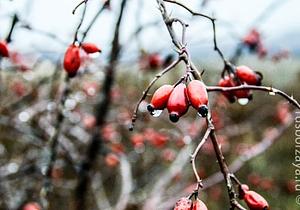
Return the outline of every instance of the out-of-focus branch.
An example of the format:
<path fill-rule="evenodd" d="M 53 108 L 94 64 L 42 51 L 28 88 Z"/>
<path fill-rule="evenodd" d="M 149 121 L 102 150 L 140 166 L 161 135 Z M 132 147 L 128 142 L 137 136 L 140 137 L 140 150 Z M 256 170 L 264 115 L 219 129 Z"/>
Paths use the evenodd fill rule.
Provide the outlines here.
<path fill-rule="evenodd" d="M 188 162 L 190 153 L 192 148 L 191 144 L 190 144 L 188 145 L 187 145 L 183 148 L 181 150 L 178 154 L 175 160 L 163 174 L 158 176 L 159 177 L 158 181 L 154 184 L 152 191 L 149 194 L 149 196 L 143 207 L 143 210 L 157 209 L 157 205 L 158 205 L 162 198 L 161 198 L 163 194 L 165 191 L 167 185 L 171 182 L 173 177 L 179 172 L 180 172 L 187 162 Z"/>
<path fill-rule="evenodd" d="M 48 142 L 48 146 L 50 154 L 49 155 L 49 161 L 47 164 L 47 166 L 45 174 L 45 178 L 43 186 L 41 190 L 41 199 L 43 202 L 44 208 L 47 209 L 48 207 L 46 200 L 47 202 L 47 196 L 51 189 L 51 173 L 56 159 L 57 153 L 57 149 L 58 141 L 61 131 L 64 120 L 63 109 L 66 98 L 68 95 L 70 91 L 69 84 L 70 86 L 69 80 L 69 79 L 68 75 L 65 79 L 63 91 L 59 102 L 57 105 L 58 105 L 56 120 L 54 132 L 49 141 Z"/>
<path fill-rule="evenodd" d="M 114 82 L 116 66 L 119 59 L 121 48 L 119 41 L 121 23 L 123 18 L 124 12 L 126 6 L 127 0 L 122 0 L 120 8 L 120 12 L 116 23 L 113 41 L 112 42 L 112 47 L 109 60 L 109 63 L 106 69 L 106 73 L 105 78 L 103 84 L 103 99 L 97 104 L 96 109 L 97 110 L 96 117 L 96 126 L 93 132 L 93 136 L 90 144 L 88 147 L 86 156 L 81 164 L 79 171 L 79 177 L 78 184 L 75 190 L 75 201 L 76 199 L 75 208 L 77 210 L 82 210 L 86 209 L 85 202 L 85 197 L 89 182 L 89 174 L 92 168 L 96 161 L 97 154 L 102 147 L 103 137 L 102 139 L 101 129 L 105 122 L 106 117 L 108 112 L 111 101 L 111 90 Z"/>
<path fill-rule="evenodd" d="M 92 189 L 95 199 L 97 206 L 99 210 L 105 209 L 106 210 L 112 210 L 112 208 L 106 194 L 104 190 L 103 181 L 102 177 L 101 177 L 100 173 L 96 173 L 94 177 L 93 176 L 92 185 Z M 100 197 L 101 199 L 101 200 L 99 199 Z"/>
<path fill-rule="evenodd" d="M 133 185 L 133 181 L 131 171 L 131 166 L 129 162 L 126 157 L 127 156 L 122 155 L 120 159 L 120 173 L 122 181 L 121 191 L 119 197 L 119 198 L 114 208 L 116 210 L 122 210 L 126 209 L 128 202 L 130 198 L 130 195 L 132 191 Z"/>

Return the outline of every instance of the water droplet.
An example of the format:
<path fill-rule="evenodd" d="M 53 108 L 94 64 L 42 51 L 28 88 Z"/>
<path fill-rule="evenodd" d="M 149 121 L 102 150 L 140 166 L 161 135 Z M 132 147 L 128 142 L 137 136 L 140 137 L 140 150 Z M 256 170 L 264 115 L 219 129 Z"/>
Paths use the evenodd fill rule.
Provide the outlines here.
<path fill-rule="evenodd" d="M 28 112 L 24 111 L 20 113 L 19 116 L 18 115 L 20 121 L 23 122 L 27 122 L 30 118 L 30 116 Z"/>
<path fill-rule="evenodd" d="M 245 106 L 243 105 L 247 105 L 249 101 L 249 99 L 247 98 L 239 98 L 238 101 L 239 104 Z"/>
<path fill-rule="evenodd" d="M 11 162 L 13 163 L 9 163 L 7 166 L 7 171 L 10 173 L 16 173 L 19 169 L 19 165 L 17 163 Z"/>
<path fill-rule="evenodd" d="M 276 93 L 272 91 L 271 92 L 270 90 L 269 95 L 273 96 L 277 94 Z"/>
<path fill-rule="evenodd" d="M 65 102 L 65 106 L 67 110 L 72 110 L 76 107 L 77 103 L 74 99 L 67 99 Z"/>
<path fill-rule="evenodd" d="M 192 140 L 190 136 L 184 136 L 183 138 L 183 142 L 186 144 L 190 144 Z"/>
<path fill-rule="evenodd" d="M 154 117 L 159 117 L 163 111 L 164 110 L 155 110 L 150 114 Z"/>

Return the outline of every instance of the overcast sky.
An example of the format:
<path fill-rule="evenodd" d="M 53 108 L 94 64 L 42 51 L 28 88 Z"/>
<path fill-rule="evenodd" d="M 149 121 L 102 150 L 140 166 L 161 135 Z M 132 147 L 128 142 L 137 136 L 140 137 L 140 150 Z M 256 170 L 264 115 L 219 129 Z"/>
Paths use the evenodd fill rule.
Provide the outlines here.
<path fill-rule="evenodd" d="M 278 48 L 289 48 L 299 46 L 300 32 L 300 0 L 210 0 L 208 6 L 203 9 L 200 8 L 201 1 L 197 0 L 189 0 L 187 4 L 193 7 L 197 10 L 209 15 L 214 14 L 217 18 L 218 40 L 222 48 L 229 48 L 233 43 L 234 37 L 243 35 L 253 24 L 259 28 L 263 34 L 267 47 Z M 23 20 L 28 22 L 35 28 L 57 34 L 63 40 L 68 43 L 72 41 L 75 26 L 78 22 L 81 10 L 76 14 L 72 16 L 71 12 L 74 7 L 79 1 L 71 0 L 13 0 L 12 2 L 8 0 L 0 0 L 0 37 L 2 38 L 6 36 L 9 25 L 10 13 L 17 12 Z M 211 38 L 212 34 L 211 26 L 208 21 L 196 17 L 192 18 L 186 11 L 176 6 L 170 6 L 168 11 L 171 11 L 173 16 L 178 15 L 191 24 L 187 32 L 189 43 L 189 47 L 194 49 L 205 49 L 212 46 Z M 139 21 L 142 23 L 150 22 L 161 19 L 155 0 L 143 0 L 143 5 L 141 8 L 139 2 L 142 0 L 129 0 L 129 6 L 126 11 L 125 23 L 122 28 L 122 41 L 127 40 L 137 24 L 136 15 L 138 6 L 143 15 Z M 105 12 L 100 18 L 87 39 L 100 45 L 105 49 L 108 48 L 112 38 L 113 23 L 115 20 L 120 0 L 112 0 L 113 3 L 111 12 Z M 25 30 L 19 30 L 16 36 L 13 45 L 14 48 L 28 51 L 45 49 L 59 52 L 66 47 L 40 35 L 30 33 Z M 147 30 L 142 34 L 141 39 L 144 47 L 154 51 L 164 50 L 164 47 L 171 45 L 167 32 L 162 24 L 162 27 L 158 27 Z M 90 0 L 86 22 L 96 13 L 101 4 L 101 0 Z M 277 6 L 270 10 L 272 14 L 265 19 L 261 18 L 257 20 L 266 9 L 275 2 L 277 2 Z"/>

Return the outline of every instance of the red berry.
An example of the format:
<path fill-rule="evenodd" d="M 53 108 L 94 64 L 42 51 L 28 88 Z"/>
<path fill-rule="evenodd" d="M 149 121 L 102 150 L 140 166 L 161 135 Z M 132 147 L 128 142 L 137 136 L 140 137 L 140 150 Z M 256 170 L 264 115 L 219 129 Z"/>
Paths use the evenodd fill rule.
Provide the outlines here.
<path fill-rule="evenodd" d="M 248 67 L 246 66 L 240 66 L 236 67 L 236 74 L 237 76 L 241 82 L 244 82 L 250 85 L 259 85 L 261 84 L 262 76 L 261 74 L 254 71 Z"/>
<path fill-rule="evenodd" d="M 105 160 L 106 165 L 110 167 L 114 167 L 119 164 L 119 158 L 116 154 L 112 153 L 108 153 L 110 154 L 106 155 Z"/>
<path fill-rule="evenodd" d="M 243 43 L 248 46 L 251 50 L 255 50 L 255 49 L 260 41 L 260 34 L 256 29 L 252 29 L 245 37 L 243 40 Z"/>
<path fill-rule="evenodd" d="M 130 139 L 132 143 L 135 148 L 142 147 L 144 144 L 144 136 L 141 134 L 136 134 L 132 135 L 131 139 Z"/>
<path fill-rule="evenodd" d="M 173 90 L 174 89 L 172 85 L 164 85 L 155 91 L 152 97 L 151 102 L 147 107 L 148 111 L 151 112 L 155 111 L 156 110 L 163 110 L 167 105 L 167 104 L 169 97 Z"/>
<path fill-rule="evenodd" d="M 221 87 L 233 87 L 234 85 L 233 81 L 232 80 L 229 76 L 225 76 L 224 78 L 221 78 L 218 84 Z M 223 95 L 227 98 L 230 103 L 234 103 L 235 101 L 235 96 L 234 98 L 233 92 L 222 92 Z"/>
<path fill-rule="evenodd" d="M 269 208 L 269 206 L 266 200 L 260 195 L 254 191 L 245 191 L 245 193 L 244 198 L 243 198 L 247 205 L 250 209 L 251 210 L 268 210 Z"/>
<path fill-rule="evenodd" d="M 71 45 L 70 45 L 65 53 L 64 62 L 64 67 L 69 76 L 71 77 L 75 76 L 80 66 L 81 62 L 79 50 L 79 47 L 73 44 Z"/>
<path fill-rule="evenodd" d="M 23 210 L 41 210 L 41 207 L 38 203 L 34 202 L 30 202 L 26 204 L 25 204 L 22 209 Z"/>
<path fill-rule="evenodd" d="M 208 210 L 208 209 L 204 203 L 204 202 L 198 199 L 196 199 L 193 203 L 192 209 L 190 210 Z"/>
<path fill-rule="evenodd" d="M 192 206 L 192 201 L 189 199 L 185 197 L 184 197 L 180 199 L 176 202 L 174 209 L 175 210 L 191 210 Z"/>
<path fill-rule="evenodd" d="M 172 161 L 176 158 L 176 154 L 174 150 L 169 148 L 163 150 L 161 156 L 162 154 L 162 157 L 165 161 L 170 162 Z"/>
<path fill-rule="evenodd" d="M 177 85 L 174 89 L 169 97 L 168 103 L 167 104 L 167 108 L 169 112 L 169 117 L 172 122 L 177 122 L 181 116 L 185 114 L 188 110 L 189 105 L 186 94 L 188 94 L 187 93 L 186 85 L 182 83 L 178 85 Z"/>
<path fill-rule="evenodd" d="M 81 46 L 84 51 L 88 54 L 94 53 L 101 52 L 101 49 L 96 46 L 95 44 L 91 43 L 82 43 L 82 44 Z"/>
<path fill-rule="evenodd" d="M 208 106 L 207 108 L 208 100 L 208 96 L 205 84 L 202 82 L 198 80 L 193 80 L 188 84 L 187 91 L 188 98 L 191 104 L 198 112 L 202 117 L 206 117 L 208 112 Z"/>
<path fill-rule="evenodd" d="M 8 44 L 4 41 L 0 41 L 0 57 L 9 57 L 9 51 L 7 45 Z"/>
<path fill-rule="evenodd" d="M 150 54 L 148 57 L 148 61 L 150 69 L 151 68 L 159 68 L 162 64 L 163 61 L 162 60 L 159 54 L 157 53 L 153 53 L 155 54 Z"/>
<path fill-rule="evenodd" d="M 240 99 L 244 99 L 243 98 L 251 100 L 252 98 L 252 94 L 250 90 L 238 90 L 234 91 L 234 96 L 236 96 L 236 98 Z"/>

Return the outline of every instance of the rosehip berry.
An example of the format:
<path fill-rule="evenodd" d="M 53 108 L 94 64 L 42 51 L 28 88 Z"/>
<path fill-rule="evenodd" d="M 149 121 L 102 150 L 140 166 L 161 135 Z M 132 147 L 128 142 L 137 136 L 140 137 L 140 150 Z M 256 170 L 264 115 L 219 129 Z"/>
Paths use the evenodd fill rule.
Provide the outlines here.
<path fill-rule="evenodd" d="M 9 51 L 7 45 L 8 44 L 4 41 L 0 41 L 0 57 L 9 57 Z"/>
<path fill-rule="evenodd" d="M 237 99 L 245 99 L 252 100 L 253 97 L 251 91 L 249 90 L 238 90 L 234 91 L 234 97 L 235 95 Z"/>
<path fill-rule="evenodd" d="M 71 45 L 70 45 L 65 53 L 64 60 L 64 67 L 69 76 L 70 77 L 71 77 L 75 76 L 80 66 L 81 62 L 80 56 L 79 47 L 73 44 Z"/>
<path fill-rule="evenodd" d="M 247 205 L 250 209 L 251 210 L 268 210 L 269 208 L 268 202 L 260 195 L 254 191 L 245 191 L 245 193 L 244 198 L 243 198 Z"/>
<path fill-rule="evenodd" d="M 229 76 L 225 76 L 224 78 L 221 78 L 218 84 L 221 87 L 233 87 L 234 85 L 233 81 L 232 80 Z M 227 98 L 230 103 L 234 103 L 235 101 L 235 96 L 234 98 L 233 92 L 222 92 L 223 95 Z"/>
<path fill-rule="evenodd" d="M 22 209 L 23 210 L 41 210 L 41 207 L 38 203 L 34 202 L 30 202 L 26 204 L 25 204 Z"/>
<path fill-rule="evenodd" d="M 193 205 L 191 210 L 208 210 L 207 206 L 204 204 L 204 202 L 198 199 L 197 198 L 194 202 L 193 200 Z"/>
<path fill-rule="evenodd" d="M 198 112 L 202 117 L 206 117 L 208 113 L 208 106 L 207 108 L 208 100 L 208 96 L 205 84 L 202 82 L 198 80 L 193 80 L 188 84 L 187 91 L 188 98 L 191 104 Z"/>
<path fill-rule="evenodd" d="M 148 57 L 148 63 L 150 68 L 159 68 L 162 64 L 162 60 L 159 54 L 157 53 L 153 53 L 155 54 L 150 54 Z"/>
<path fill-rule="evenodd" d="M 192 206 L 192 201 L 189 199 L 185 197 L 181 198 L 177 201 L 175 205 L 174 210 L 191 210 Z"/>
<path fill-rule="evenodd" d="M 88 54 L 96 53 L 101 52 L 101 49 L 96 46 L 95 44 L 91 43 L 82 43 L 82 44 L 81 46 L 84 51 Z"/>
<path fill-rule="evenodd" d="M 248 46 L 251 51 L 257 50 L 255 49 L 257 48 L 259 41 L 260 43 L 260 34 L 256 29 L 252 29 L 247 36 L 243 39 L 243 43 Z"/>
<path fill-rule="evenodd" d="M 253 71 L 253 70 L 246 66 L 239 66 L 237 67 L 236 68 L 236 74 L 240 81 L 243 82 L 244 82 L 250 85 L 261 85 L 262 75 L 258 72 Z"/>
<path fill-rule="evenodd" d="M 186 94 L 188 94 L 187 93 L 186 85 L 182 83 L 178 85 L 177 85 L 174 89 L 169 97 L 168 103 L 167 104 L 167 108 L 169 112 L 169 117 L 172 122 L 177 122 L 181 116 L 185 114 L 188 110 L 189 105 Z"/>
<path fill-rule="evenodd" d="M 106 165 L 110 167 L 114 167 L 118 165 L 119 163 L 119 158 L 116 154 L 112 153 L 108 153 L 110 154 L 106 155 L 105 160 Z"/>
<path fill-rule="evenodd" d="M 153 111 L 158 110 L 163 110 L 167 105 L 168 100 L 170 95 L 172 92 L 174 88 L 172 85 L 163 85 L 155 91 L 152 97 L 151 102 L 147 107 L 148 111 L 152 113 Z"/>

